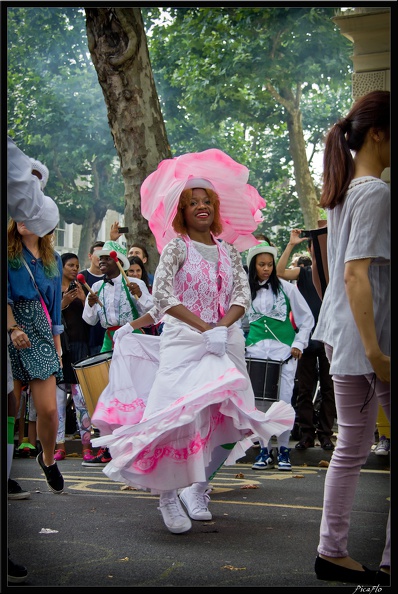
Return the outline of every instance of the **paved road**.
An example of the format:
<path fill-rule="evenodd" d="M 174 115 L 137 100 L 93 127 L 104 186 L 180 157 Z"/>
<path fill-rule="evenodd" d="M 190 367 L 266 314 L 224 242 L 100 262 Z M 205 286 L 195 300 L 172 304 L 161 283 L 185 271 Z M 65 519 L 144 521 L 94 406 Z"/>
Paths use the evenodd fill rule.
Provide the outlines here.
<path fill-rule="evenodd" d="M 321 460 L 327 462 L 331 455 L 318 447 L 304 452 L 292 450 L 293 472 L 251 470 L 251 463 L 256 451 L 252 450 L 236 465 L 222 468 L 214 480 L 210 507 L 214 519 L 209 522 L 194 522 L 191 532 L 181 535 L 171 534 L 165 527 L 157 508 L 158 498 L 146 492 L 123 489 L 123 484 L 111 482 L 99 469 L 82 467 L 80 458 L 73 452 L 59 464 L 65 479 L 66 490 L 61 496 L 50 493 L 35 459 L 14 459 L 11 476 L 32 493 L 30 500 L 8 501 L 9 546 L 14 559 L 28 566 L 29 578 L 21 587 L 209 587 L 285 587 L 298 588 L 345 587 L 348 592 L 355 592 L 355 586 L 317 580 L 313 570 L 321 515 L 322 495 L 326 468 L 317 466 Z M 382 552 L 390 493 L 389 459 L 379 458 L 372 453 L 362 472 L 352 518 L 352 526 L 349 546 L 351 555 L 369 567 L 376 568 Z"/>

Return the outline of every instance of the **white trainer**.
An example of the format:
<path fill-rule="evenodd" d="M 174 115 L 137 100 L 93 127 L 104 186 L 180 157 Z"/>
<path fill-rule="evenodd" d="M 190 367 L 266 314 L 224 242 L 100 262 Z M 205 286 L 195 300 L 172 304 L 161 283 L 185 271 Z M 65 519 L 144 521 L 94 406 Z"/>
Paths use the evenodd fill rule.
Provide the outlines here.
<path fill-rule="evenodd" d="M 374 451 L 375 454 L 379 456 L 386 456 L 389 454 L 390 450 L 390 439 L 383 436 L 385 435 L 381 436 L 379 441 Z"/>
<path fill-rule="evenodd" d="M 161 499 L 158 509 L 161 513 L 165 524 L 169 531 L 176 534 L 184 533 L 190 530 L 192 526 L 192 523 L 185 513 L 177 496 L 174 498 L 166 499 Z"/>
<path fill-rule="evenodd" d="M 199 491 L 195 484 L 182 490 L 179 496 L 187 511 L 190 518 L 194 520 L 212 520 L 212 515 L 208 508 L 208 504 L 210 500 L 209 494 L 212 489 L 200 490 Z"/>

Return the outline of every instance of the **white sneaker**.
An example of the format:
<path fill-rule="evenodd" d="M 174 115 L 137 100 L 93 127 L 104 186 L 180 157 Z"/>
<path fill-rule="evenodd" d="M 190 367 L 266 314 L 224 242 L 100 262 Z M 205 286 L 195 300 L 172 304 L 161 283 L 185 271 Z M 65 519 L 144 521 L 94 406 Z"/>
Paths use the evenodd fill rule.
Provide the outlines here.
<path fill-rule="evenodd" d="M 386 438 L 385 436 L 381 436 L 381 437 L 374 451 L 375 454 L 381 456 L 386 456 L 389 454 L 390 448 L 390 439 Z"/>
<path fill-rule="evenodd" d="M 192 526 L 190 519 L 188 518 L 183 509 L 177 495 L 176 497 L 171 499 L 161 499 L 158 509 L 161 513 L 165 524 L 169 531 L 176 534 L 184 533 L 190 530 Z"/>
<path fill-rule="evenodd" d="M 212 489 L 201 490 L 197 491 L 197 486 L 193 485 L 182 490 L 179 496 L 187 511 L 190 518 L 194 520 L 212 520 L 212 515 L 208 508 L 208 504 L 210 500 L 209 494 Z"/>

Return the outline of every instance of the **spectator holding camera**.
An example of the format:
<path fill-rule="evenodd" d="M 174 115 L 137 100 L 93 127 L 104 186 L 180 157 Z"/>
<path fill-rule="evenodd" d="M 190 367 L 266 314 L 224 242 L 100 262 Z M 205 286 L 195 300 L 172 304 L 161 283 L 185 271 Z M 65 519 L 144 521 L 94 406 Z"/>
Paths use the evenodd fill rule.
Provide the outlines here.
<path fill-rule="evenodd" d="M 91 421 L 84 397 L 72 366 L 73 364 L 89 355 L 89 347 L 90 327 L 82 318 L 86 295 L 82 285 L 76 279 L 79 268 L 79 260 L 76 254 L 69 252 L 61 256 L 63 267 L 61 311 L 64 331 L 61 337 L 63 372 L 64 377 L 63 381 L 57 384 L 57 404 L 59 425 L 58 426 L 57 440 L 54 458 L 58 462 L 66 457 L 65 444 L 65 434 L 67 394 L 70 389 L 76 412 L 76 418 L 81 438 L 83 461 L 90 460 L 94 457 L 90 449 L 91 429 Z"/>

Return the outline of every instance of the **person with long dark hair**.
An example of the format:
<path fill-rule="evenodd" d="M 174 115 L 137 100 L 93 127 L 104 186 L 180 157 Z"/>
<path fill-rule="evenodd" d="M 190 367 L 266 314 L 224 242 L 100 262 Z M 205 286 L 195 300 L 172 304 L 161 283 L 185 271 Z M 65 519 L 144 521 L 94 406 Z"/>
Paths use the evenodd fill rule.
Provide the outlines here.
<path fill-rule="evenodd" d="M 148 273 L 142 260 L 139 256 L 129 256 L 128 259 L 130 263 L 130 266 L 127 272 L 127 275 L 132 278 L 139 278 L 144 281 L 149 291 L 152 295 L 152 286 L 150 282 Z M 158 336 L 161 332 L 162 327 L 162 323 L 160 322 L 157 324 L 152 324 L 149 326 L 143 328 L 143 331 L 147 334 Z"/>
<path fill-rule="evenodd" d="M 132 278 L 139 278 L 144 281 L 147 287 L 149 292 L 152 293 L 152 287 L 150 283 L 148 274 L 144 264 L 142 260 L 139 256 L 128 256 L 128 261 L 129 259 L 130 266 L 127 272 L 127 275 Z"/>
<path fill-rule="evenodd" d="M 61 255 L 63 267 L 61 312 L 64 330 L 61 336 L 63 372 L 63 381 L 58 383 L 56 392 L 59 424 L 54 459 L 58 461 L 65 459 L 66 455 L 65 441 L 67 394 L 70 390 L 76 413 L 76 419 L 81 439 L 83 461 L 92 460 L 94 457 L 91 450 L 91 420 L 83 394 L 72 365 L 77 362 L 89 356 L 89 350 L 90 326 L 82 318 L 86 295 L 82 285 L 76 279 L 79 269 L 79 260 L 77 255 L 71 251 Z"/>
<path fill-rule="evenodd" d="M 378 407 L 380 403 L 390 422 L 390 192 L 388 184 L 381 180 L 382 173 L 390 164 L 390 93 L 386 91 L 373 91 L 359 98 L 346 116 L 339 119 L 329 131 L 325 141 L 323 183 L 320 205 L 327 210 L 327 245 L 329 277 L 313 339 L 324 342 L 333 379 L 339 431 L 337 442 L 325 479 L 323 508 L 315 570 L 318 579 L 363 584 L 388 585 L 390 577 L 390 517 L 387 523 L 386 538 L 378 570 L 370 570 L 350 557 L 347 546 L 351 515 L 361 467 L 366 461 L 373 443 Z"/>

